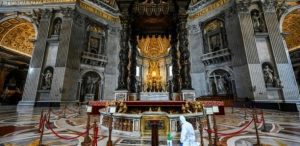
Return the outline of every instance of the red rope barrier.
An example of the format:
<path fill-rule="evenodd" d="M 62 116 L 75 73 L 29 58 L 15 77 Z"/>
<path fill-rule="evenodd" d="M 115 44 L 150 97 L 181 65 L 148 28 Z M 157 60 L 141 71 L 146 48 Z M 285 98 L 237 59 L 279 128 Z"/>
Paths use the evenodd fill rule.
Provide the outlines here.
<path fill-rule="evenodd" d="M 64 137 L 55 132 L 50 125 L 50 123 L 48 122 L 46 122 L 49 128 L 53 134 L 59 138 L 66 140 L 71 140 L 79 138 L 79 137 L 84 135 L 87 133 L 87 129 L 85 132 L 79 134 L 75 137 Z"/>
<path fill-rule="evenodd" d="M 249 123 L 239 130 L 235 132 L 229 133 L 216 133 L 217 135 L 222 136 L 228 136 L 235 135 L 240 133 L 250 126 L 251 124 L 254 120 L 252 119 Z M 206 129 L 207 132 L 210 133 L 215 133 L 215 131 L 211 130 L 210 131 Z"/>

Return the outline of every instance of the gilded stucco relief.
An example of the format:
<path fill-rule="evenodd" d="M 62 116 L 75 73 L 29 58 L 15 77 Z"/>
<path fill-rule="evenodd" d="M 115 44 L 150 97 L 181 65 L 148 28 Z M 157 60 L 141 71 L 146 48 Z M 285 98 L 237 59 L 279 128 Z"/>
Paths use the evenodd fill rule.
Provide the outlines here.
<path fill-rule="evenodd" d="M 32 55 L 33 45 L 33 40 L 35 39 L 36 35 L 35 30 L 32 24 L 24 19 L 20 18 L 14 18 L 6 20 L 0 23 L 0 45 L 5 48 L 10 50 L 27 56 L 31 56 Z"/>
<path fill-rule="evenodd" d="M 288 14 L 285 18 L 283 24 L 283 32 L 287 34 L 285 38 L 287 45 L 289 49 L 295 49 L 295 48 L 300 46 L 300 13 L 300 9 L 297 9 Z"/>

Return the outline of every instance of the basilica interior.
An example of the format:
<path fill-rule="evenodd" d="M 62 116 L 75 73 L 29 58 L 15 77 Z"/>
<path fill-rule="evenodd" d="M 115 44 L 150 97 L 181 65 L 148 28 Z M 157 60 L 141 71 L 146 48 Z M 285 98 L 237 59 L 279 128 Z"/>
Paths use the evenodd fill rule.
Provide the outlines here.
<path fill-rule="evenodd" d="M 194 128 L 197 146 L 250 146 L 254 145 L 291 146 L 300 145 L 300 113 L 300 1 L 290 0 L 0 0 L 0 146 L 80 145 L 85 146 L 180 146 L 180 138 L 182 129 L 179 117 L 183 115 Z"/>

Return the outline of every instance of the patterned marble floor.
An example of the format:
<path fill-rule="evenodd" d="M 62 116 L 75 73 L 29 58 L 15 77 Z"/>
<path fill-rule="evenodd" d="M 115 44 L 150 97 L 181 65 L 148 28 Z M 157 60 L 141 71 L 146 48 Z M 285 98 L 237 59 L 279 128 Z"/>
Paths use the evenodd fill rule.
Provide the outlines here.
<path fill-rule="evenodd" d="M 40 134 L 38 131 L 39 126 L 40 114 L 42 110 L 48 110 L 45 108 L 23 109 L 17 111 L 16 106 L 0 106 L 0 146 L 33 146 L 38 145 Z M 83 111 L 85 110 L 82 106 L 80 113 L 78 112 L 78 108 L 74 106 L 69 106 L 65 110 L 65 115 L 63 114 L 62 109 L 52 109 L 49 125 L 46 126 L 43 138 L 43 144 L 51 146 L 73 146 L 80 145 L 84 138 L 83 136 L 77 136 L 81 133 L 85 131 L 87 115 Z M 262 122 L 257 124 L 259 129 L 259 138 L 261 143 L 265 145 L 280 146 L 300 146 L 300 122 L 299 113 L 284 112 L 272 110 L 263 110 L 266 123 L 264 131 Z M 257 143 L 257 139 L 255 135 L 254 123 L 248 124 L 252 117 L 250 114 L 251 109 L 244 109 L 234 108 L 233 113 L 231 108 L 225 108 L 226 115 L 220 115 L 216 116 L 218 129 L 218 132 L 224 134 L 219 136 L 219 145 L 226 146 L 250 146 Z M 150 139 L 148 138 L 133 137 L 114 133 L 112 139 L 115 146 L 150 146 Z M 108 132 L 100 129 L 99 133 L 98 146 L 105 146 L 108 138 Z M 238 131 L 249 124 L 249 127 L 245 128 L 241 133 L 233 135 L 226 135 L 226 134 Z M 179 135 L 177 135 L 173 142 L 173 146 L 179 146 Z M 67 140 L 60 138 L 53 134 L 54 131 L 64 138 L 68 138 L 79 137 L 71 140 Z M 99 123 L 99 116 L 91 116 L 91 125 L 93 121 Z M 208 145 L 207 131 L 204 131 L 204 144 Z M 160 145 L 165 146 L 166 142 L 165 137 L 160 137 Z M 197 131 L 197 138 L 200 142 L 199 131 Z M 93 133 L 93 130 L 90 131 L 90 137 Z M 261 119 L 261 115 L 259 115 L 257 119 Z"/>

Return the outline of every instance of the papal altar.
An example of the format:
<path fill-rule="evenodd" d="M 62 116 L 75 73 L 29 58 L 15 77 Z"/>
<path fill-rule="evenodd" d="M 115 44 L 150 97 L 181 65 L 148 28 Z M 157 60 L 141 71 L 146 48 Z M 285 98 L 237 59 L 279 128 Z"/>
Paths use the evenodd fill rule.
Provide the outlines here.
<path fill-rule="evenodd" d="M 165 136 L 169 133 L 175 134 L 180 131 L 181 126 L 179 120 L 179 115 L 184 115 L 189 122 L 193 125 L 195 130 L 198 129 L 198 123 L 204 115 L 203 110 L 203 104 L 198 101 L 187 102 L 189 101 L 112 101 L 109 103 L 107 102 L 105 106 L 106 108 L 99 109 L 100 117 L 100 126 L 104 129 L 108 129 L 111 117 L 113 122 L 112 128 L 114 133 L 137 136 L 139 137 L 150 136 L 151 134 L 151 121 L 158 121 L 158 131 L 160 136 Z M 107 110 L 109 106 L 116 106 L 116 113 L 110 114 Z"/>

